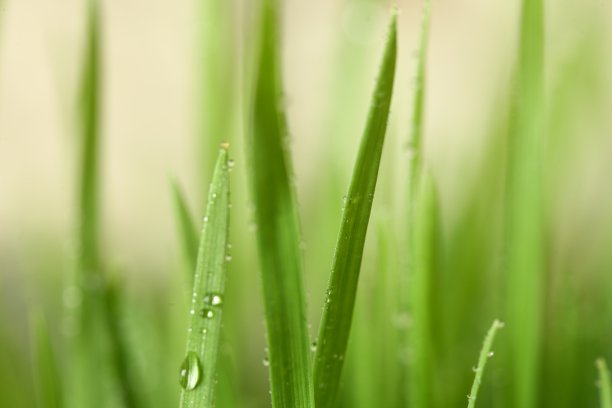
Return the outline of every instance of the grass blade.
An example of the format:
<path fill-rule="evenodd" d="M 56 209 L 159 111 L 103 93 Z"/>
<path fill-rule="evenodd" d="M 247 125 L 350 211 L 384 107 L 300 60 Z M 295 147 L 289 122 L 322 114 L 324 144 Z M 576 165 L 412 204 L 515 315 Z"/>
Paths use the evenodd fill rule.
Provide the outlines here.
<path fill-rule="evenodd" d="M 493 356 L 491 349 L 497 330 L 503 327 L 505 325 L 500 321 L 495 319 L 484 340 L 480 353 L 477 367 L 475 369 L 475 376 L 468 399 L 468 408 L 474 408 L 476 401 L 478 392 L 482 379 L 484 369 L 489 358 Z"/>
<path fill-rule="evenodd" d="M 78 291 L 79 302 L 75 309 L 77 331 L 72 349 L 73 357 L 71 392 L 65 396 L 69 406 L 79 407 L 86 406 L 94 408 L 120 399 L 127 408 L 144 406 L 137 394 L 138 387 L 127 371 L 129 357 L 118 324 L 117 299 L 104 273 L 100 252 L 100 211 L 99 207 L 100 173 L 100 157 L 102 94 L 102 64 L 99 3 L 92 1 L 88 4 L 88 34 L 82 85 L 79 117 L 82 142 L 81 161 L 81 175 L 79 197 L 79 250 L 76 283 L 74 290 Z M 114 381 L 119 395 L 102 391 Z"/>
<path fill-rule="evenodd" d="M 133 373 L 130 369 L 130 361 L 132 357 L 129 353 L 127 341 L 127 334 L 125 329 L 122 324 L 121 299 L 123 295 L 119 281 L 112 281 L 108 278 L 104 292 L 104 313 L 106 320 L 106 330 L 111 344 L 109 356 L 118 382 L 120 386 L 118 391 L 121 393 L 121 398 L 126 408 L 137 408 L 146 406 L 140 393 L 141 387 L 139 387 Z"/>
<path fill-rule="evenodd" d="M 97 3 L 93 1 L 88 3 L 88 26 L 86 50 L 80 94 L 79 117 L 81 150 L 78 227 L 78 241 L 79 249 L 76 268 L 76 287 L 65 289 L 74 293 L 76 298 L 82 299 L 73 310 L 69 310 L 70 316 L 75 319 L 76 332 L 73 339 L 70 391 L 66 396 L 67 403 L 74 408 L 85 406 L 96 408 L 104 405 L 105 397 L 100 385 L 108 380 L 108 367 L 103 361 L 108 345 L 104 326 L 105 322 L 101 284 L 103 278 L 100 262 L 99 238 L 100 234 L 99 205 L 99 170 L 100 132 L 99 113 L 101 104 L 100 45 L 100 17 Z"/>
<path fill-rule="evenodd" d="M 542 195 L 541 180 L 541 143 L 545 127 L 543 119 L 544 103 L 544 9 L 542 0 L 524 0 L 522 8 L 518 68 L 512 133 L 508 148 L 508 165 L 506 225 L 507 322 L 513 329 L 507 334 L 510 348 L 507 356 L 511 375 L 508 402 L 518 408 L 532 408 L 536 405 L 539 373 L 539 347 L 541 335 L 543 267 Z"/>
<path fill-rule="evenodd" d="M 421 167 L 424 112 L 427 51 L 428 46 L 431 15 L 431 0 L 424 0 L 420 38 L 417 60 L 417 66 L 413 102 L 413 107 L 409 145 L 411 151 L 410 162 L 410 177 L 409 182 L 412 182 L 411 186 L 417 186 L 419 174 Z"/>
<path fill-rule="evenodd" d="M 42 312 L 38 312 L 31 320 L 31 326 L 33 330 L 33 337 L 32 345 L 35 379 L 37 402 L 39 408 L 61 408 L 63 403 L 62 398 L 62 385 L 61 377 L 58 370 L 55 353 L 46 322 Z"/>
<path fill-rule="evenodd" d="M 174 203 L 180 239 L 186 266 L 188 282 L 193 283 L 193 274 L 195 270 L 198 251 L 198 240 L 197 231 L 191 215 L 183 192 L 177 182 L 174 179 L 171 184 L 173 193 Z"/>
<path fill-rule="evenodd" d="M 416 192 L 414 208 L 414 223 L 411 236 L 413 243 L 413 267 L 411 283 L 410 308 L 413 321 L 410 336 L 410 353 L 413 357 L 411 361 L 410 385 L 409 389 L 411 406 L 421 407 L 432 406 L 434 369 L 433 348 L 434 340 L 433 292 L 434 286 L 433 277 L 438 267 L 437 263 L 438 211 L 438 198 L 433 178 L 429 172 L 423 172 Z"/>
<path fill-rule="evenodd" d="M 273 407 L 313 407 L 312 372 L 307 326 L 298 214 L 291 178 L 291 165 L 289 155 L 285 148 L 287 133 L 285 118 L 280 99 L 281 92 L 278 46 L 277 4 L 275 0 L 264 0 L 261 4 L 262 8 L 261 35 L 257 67 L 251 140 L 248 146 L 252 169 L 252 190 L 255 206 L 255 216 L 260 264 L 262 276 L 269 350 L 270 381 Z"/>
<path fill-rule="evenodd" d="M 222 310 L 226 276 L 226 256 L 228 240 L 229 218 L 229 179 L 227 146 L 222 146 L 216 163 L 208 196 L 208 202 L 199 247 L 197 265 L 195 273 L 185 360 L 181 366 L 180 381 L 182 387 L 180 407 L 185 408 L 202 408 L 214 406 L 214 401 L 222 317 Z"/>
<path fill-rule="evenodd" d="M 610 374 L 608 368 L 604 359 L 601 358 L 596 360 L 596 365 L 599 375 L 598 384 L 600 391 L 600 404 L 601 408 L 612 408 L 612 391 L 610 381 Z"/>
<path fill-rule="evenodd" d="M 394 81 L 397 47 L 397 16 L 393 15 L 390 26 L 389 34 L 368 118 L 343 211 L 343 216 L 337 243 L 318 340 L 314 368 L 316 406 L 322 408 L 334 406 L 338 391 L 343 362 L 349 336 L 364 245 L 378 173 L 387 125 Z"/>
<path fill-rule="evenodd" d="M 400 342 L 407 355 L 415 355 L 415 364 L 405 365 L 405 372 L 403 377 L 408 379 L 407 395 L 403 397 L 405 405 L 409 403 L 415 406 L 429 406 L 423 402 L 429 400 L 430 366 L 430 343 L 426 340 L 419 342 L 417 332 L 421 329 L 421 335 L 428 335 L 429 307 L 430 303 L 429 296 L 429 265 L 418 265 L 416 250 L 417 198 L 419 191 L 419 186 L 423 172 L 422 147 L 425 98 L 426 60 L 431 14 L 431 0 L 425 0 L 422 13 L 420 38 L 417 59 L 416 75 L 413 99 L 413 109 L 410 127 L 407 183 L 406 196 L 406 223 L 404 239 L 406 250 L 403 261 L 406 271 L 401 277 L 399 289 L 400 293 L 398 305 L 400 315 L 410 316 L 414 313 L 415 317 L 420 316 L 417 320 L 416 331 L 410 334 L 405 327 L 400 333 Z M 429 244 L 429 238 L 420 237 L 426 239 Z"/>

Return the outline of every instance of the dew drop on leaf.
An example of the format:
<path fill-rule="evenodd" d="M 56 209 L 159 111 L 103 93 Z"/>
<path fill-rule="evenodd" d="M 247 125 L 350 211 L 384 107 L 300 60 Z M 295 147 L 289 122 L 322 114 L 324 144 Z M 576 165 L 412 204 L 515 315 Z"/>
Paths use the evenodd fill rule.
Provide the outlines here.
<path fill-rule="evenodd" d="M 215 306 L 219 306 L 223 303 L 222 297 L 220 294 L 214 293 L 209 293 L 205 295 L 203 300 L 206 305 Z"/>
<path fill-rule="evenodd" d="M 179 383 L 182 388 L 186 390 L 192 390 L 196 388 L 201 378 L 201 367 L 199 359 L 195 352 L 190 351 L 185 358 L 180 368 L 179 377 Z"/>

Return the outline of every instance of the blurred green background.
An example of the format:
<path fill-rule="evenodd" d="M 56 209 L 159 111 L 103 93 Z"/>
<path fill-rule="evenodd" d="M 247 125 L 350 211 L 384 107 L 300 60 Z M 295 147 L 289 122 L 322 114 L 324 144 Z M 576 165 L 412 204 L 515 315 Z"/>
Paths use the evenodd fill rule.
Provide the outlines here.
<path fill-rule="evenodd" d="M 263 314 L 250 201 L 247 193 L 243 138 L 250 95 L 256 26 L 255 1 L 105 0 L 101 3 L 102 89 L 100 161 L 101 250 L 105 273 L 121 281 L 120 323 L 127 340 L 131 374 L 136 378 L 148 407 L 166 407 L 178 404 L 178 369 L 184 353 L 188 292 L 170 184 L 176 178 L 188 198 L 190 209 L 199 221 L 219 141 L 229 140 L 236 165 L 232 175 L 232 259 L 229 264 L 223 351 L 233 380 L 220 395 L 219 406 L 269 407 Z M 0 5 L 0 407 L 36 407 L 31 315 L 43 311 L 63 374 L 73 325 L 64 310 L 81 301 L 70 284 L 75 266 L 80 143 L 76 123 L 80 79 L 86 45 L 87 7 L 82 0 L 4 0 Z M 439 263 L 435 283 L 436 380 L 437 407 L 465 406 L 482 337 L 494 318 L 503 318 L 501 277 L 504 159 L 518 41 L 520 1 L 434 0 L 426 82 L 425 157 L 437 180 L 440 198 Z M 545 252 L 543 337 L 538 377 L 539 407 L 597 407 L 594 360 L 601 355 L 612 361 L 612 3 L 600 0 L 546 2 L 546 133 L 544 137 L 543 179 Z M 303 233 L 307 296 L 312 337 L 317 332 L 342 206 L 367 110 L 391 4 L 373 0 L 285 0 L 283 10 L 283 60 L 285 95 Z M 396 315 L 380 299 L 389 293 L 401 268 L 399 246 L 406 165 L 421 7 L 420 1 L 398 1 L 400 44 L 396 83 L 389 129 L 367 241 L 341 403 L 345 407 L 376 407 L 379 394 L 397 391 L 397 380 L 386 377 L 385 361 L 411 362 L 410 352 L 384 347 L 384 334 L 410 327 L 410 316 Z M 500 406 L 503 365 L 491 360 L 478 406 Z"/>

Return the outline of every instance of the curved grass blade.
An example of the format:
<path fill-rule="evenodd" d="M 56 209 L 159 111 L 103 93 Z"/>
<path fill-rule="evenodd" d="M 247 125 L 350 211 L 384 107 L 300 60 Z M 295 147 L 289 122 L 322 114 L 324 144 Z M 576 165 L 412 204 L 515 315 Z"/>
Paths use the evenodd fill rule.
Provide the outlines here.
<path fill-rule="evenodd" d="M 198 238 L 196 229 L 185 198 L 183 192 L 177 182 L 174 179 L 171 183 L 173 194 L 178 229 L 181 241 L 183 253 L 186 264 L 186 270 L 189 283 L 193 283 L 193 274 L 195 270 L 198 251 Z"/>
<path fill-rule="evenodd" d="M 208 196 L 208 202 L 200 241 L 194 282 L 185 360 L 181 368 L 179 382 L 182 387 L 180 406 L 184 408 L 205 408 L 214 406 L 214 401 L 221 328 L 222 313 L 226 276 L 226 255 L 228 240 L 229 216 L 229 181 L 228 162 L 226 146 L 222 146 L 216 163 Z"/>
<path fill-rule="evenodd" d="M 539 347 L 541 336 L 542 308 L 542 291 L 544 268 L 542 220 L 541 147 L 544 131 L 544 13 L 543 0 L 523 0 L 522 9 L 515 106 L 510 140 L 508 145 L 506 206 L 506 251 L 507 323 L 513 328 L 508 334 L 509 349 L 507 355 L 510 375 L 507 399 L 512 406 L 519 408 L 532 408 L 536 405 L 539 373 Z"/>
<path fill-rule="evenodd" d="M 264 0 L 261 4 L 262 17 L 260 42 L 252 119 L 252 130 L 247 148 L 250 156 L 252 192 L 255 206 L 255 219 L 257 227 L 257 240 L 262 279 L 267 332 L 271 394 L 273 407 L 312 407 L 314 403 L 312 384 L 312 370 L 307 327 L 298 213 L 292 182 L 290 155 L 286 148 L 287 129 L 284 113 L 281 103 L 281 87 L 278 48 L 277 4 L 275 0 Z"/>
<path fill-rule="evenodd" d="M 600 358 L 596 360 L 596 365 L 598 372 L 599 377 L 598 380 L 598 384 L 600 392 L 600 404 L 601 408 L 612 408 L 612 390 L 610 380 L 610 374 L 608 368 L 604 359 Z"/>
<path fill-rule="evenodd" d="M 477 367 L 475 369 L 475 376 L 468 399 L 468 408 L 474 408 L 476 401 L 478 392 L 482 379 L 484 369 L 489 358 L 493 356 L 491 349 L 497 330 L 505 326 L 500 320 L 495 320 L 488 332 L 484 340 L 480 353 Z"/>
<path fill-rule="evenodd" d="M 397 49 L 397 17 L 394 13 L 391 21 L 388 38 L 369 114 L 344 208 L 323 315 L 318 338 L 314 367 L 315 394 L 316 406 L 322 408 L 334 406 L 338 391 L 343 362 L 349 336 L 363 251 L 372 203 L 375 190 L 388 119 L 394 81 Z"/>
<path fill-rule="evenodd" d="M 62 383 L 56 361 L 56 357 L 43 313 L 38 311 L 31 319 L 31 326 L 33 331 L 32 340 L 32 346 L 36 389 L 37 405 L 40 408 L 60 408 L 63 406 L 62 395 Z"/>

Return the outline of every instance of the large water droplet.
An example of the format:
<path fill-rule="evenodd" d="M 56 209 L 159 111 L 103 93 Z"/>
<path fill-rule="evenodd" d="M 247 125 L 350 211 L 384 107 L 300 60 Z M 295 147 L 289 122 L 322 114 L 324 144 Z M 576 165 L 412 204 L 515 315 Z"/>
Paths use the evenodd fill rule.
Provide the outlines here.
<path fill-rule="evenodd" d="M 201 316 L 205 318 L 210 319 L 214 317 L 214 312 L 211 308 L 205 307 L 201 309 L 200 314 Z"/>
<path fill-rule="evenodd" d="M 195 389 L 199 382 L 201 378 L 201 367 L 199 359 L 195 352 L 190 351 L 185 358 L 180 368 L 179 377 L 179 383 L 183 389 L 187 390 L 191 390 Z"/>

